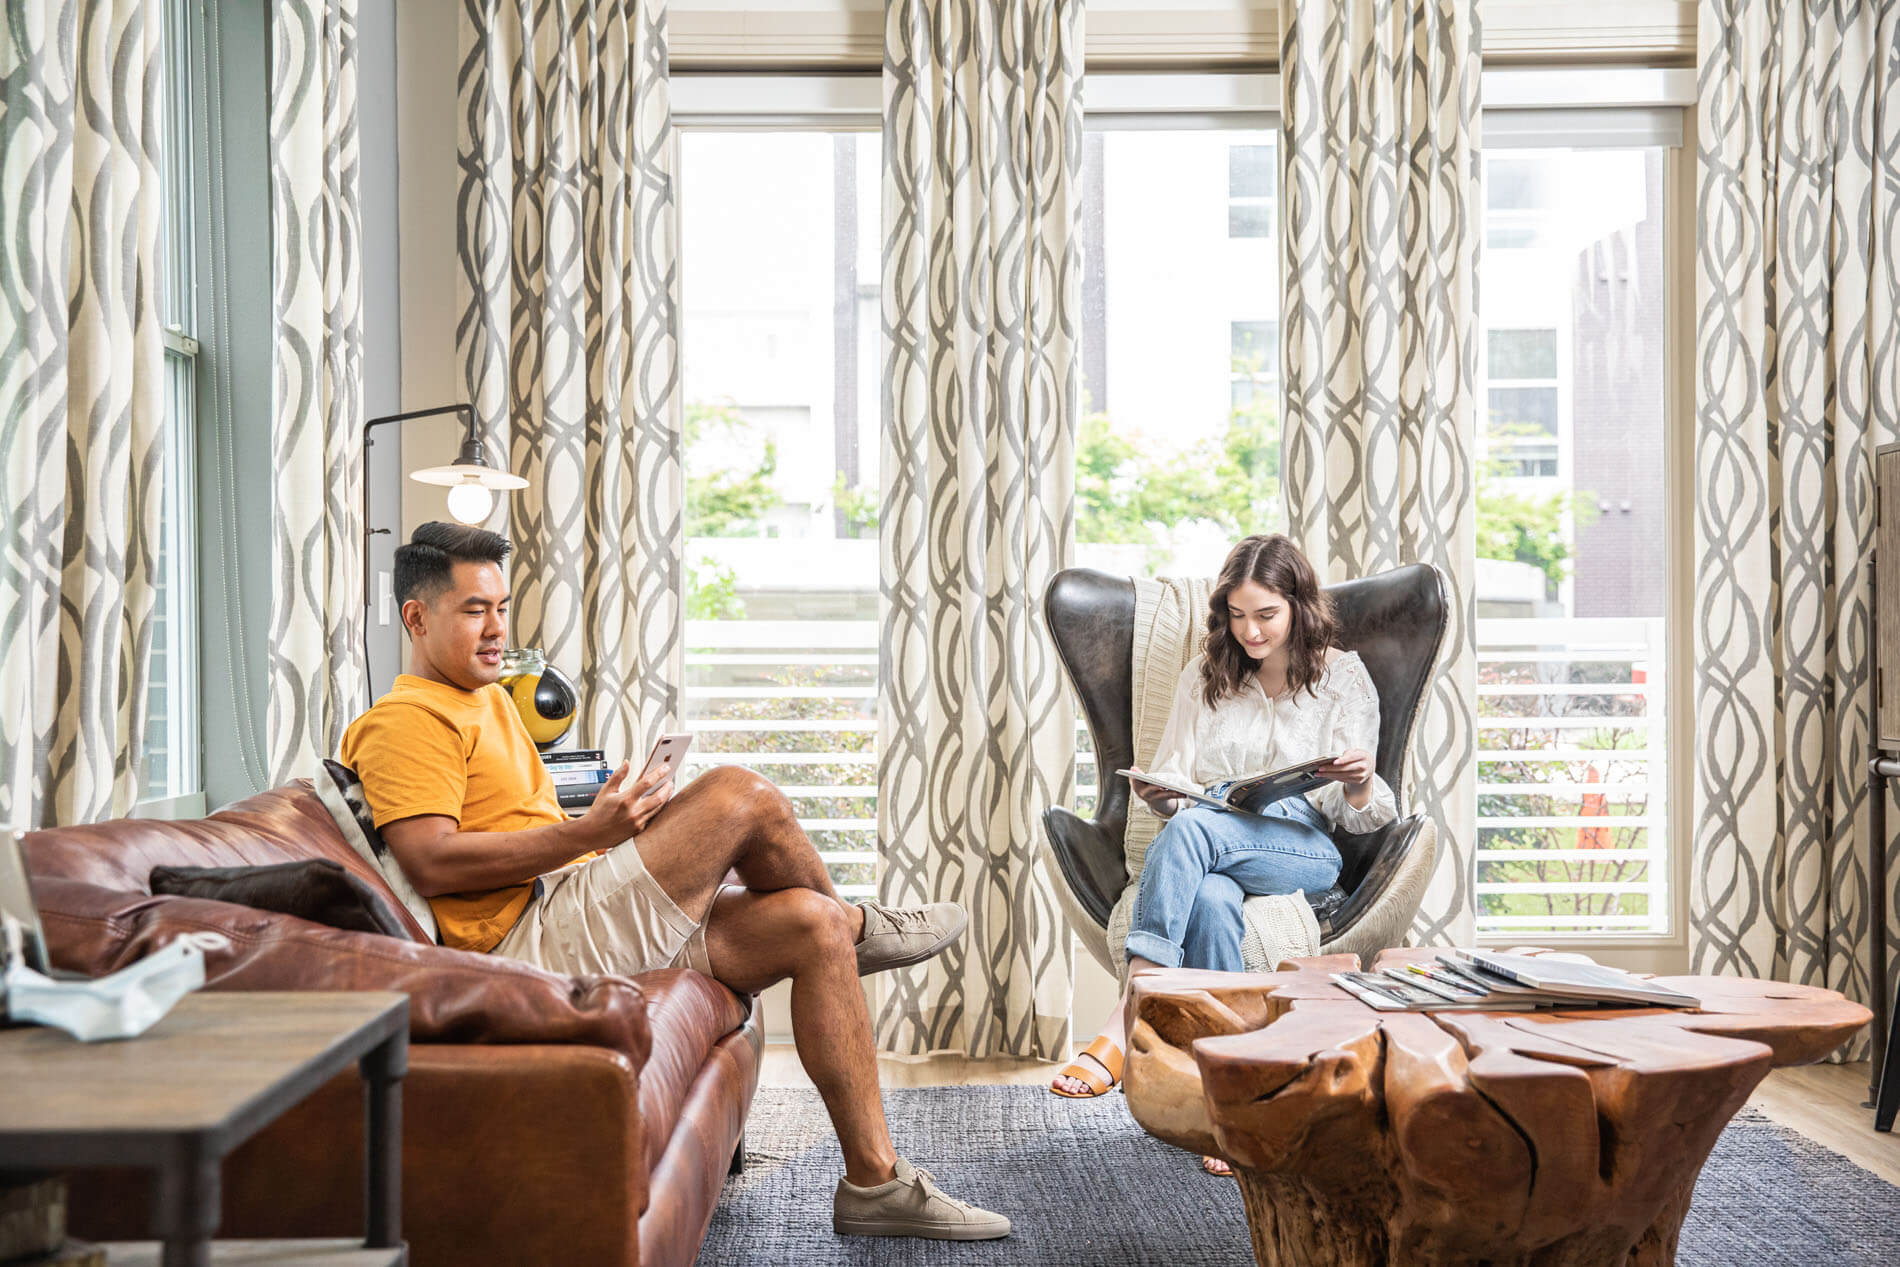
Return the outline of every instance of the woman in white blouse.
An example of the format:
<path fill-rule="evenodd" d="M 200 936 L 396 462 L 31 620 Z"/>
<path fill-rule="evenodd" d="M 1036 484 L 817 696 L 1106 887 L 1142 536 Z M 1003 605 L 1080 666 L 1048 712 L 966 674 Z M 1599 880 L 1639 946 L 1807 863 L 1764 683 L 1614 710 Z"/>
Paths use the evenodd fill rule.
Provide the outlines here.
<path fill-rule="evenodd" d="M 1245 775 L 1326 756 L 1335 758 L 1316 772 L 1330 781 L 1307 794 L 1276 801 L 1254 813 L 1215 810 L 1136 779 L 1134 789 L 1165 822 L 1147 851 L 1126 946 L 1130 975 L 1158 965 L 1241 970 L 1242 900 L 1246 895 L 1321 891 L 1336 882 L 1341 861 L 1330 828 L 1361 834 L 1396 818 L 1394 794 L 1373 769 L 1379 722 L 1377 695 L 1359 655 L 1336 647 L 1333 615 L 1309 562 L 1287 537 L 1277 535 L 1248 537 L 1232 548 L 1210 597 L 1203 652 L 1184 668 L 1151 771 L 1216 790 Z M 1098 1036 L 1051 1084 L 1056 1094 L 1079 1098 L 1103 1094 L 1120 1079 L 1126 994 Z"/>

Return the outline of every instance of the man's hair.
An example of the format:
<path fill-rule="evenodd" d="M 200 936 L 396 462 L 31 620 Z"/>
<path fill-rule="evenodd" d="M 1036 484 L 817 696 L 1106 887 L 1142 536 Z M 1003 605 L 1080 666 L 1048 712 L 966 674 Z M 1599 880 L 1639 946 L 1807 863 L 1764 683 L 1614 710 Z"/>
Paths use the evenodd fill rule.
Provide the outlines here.
<path fill-rule="evenodd" d="M 399 606 L 413 598 L 429 603 L 451 585 L 454 562 L 491 562 L 500 565 L 512 549 L 510 541 L 499 534 L 476 527 L 433 521 L 418 526 L 409 543 L 396 548 L 394 559 L 394 596 Z"/>

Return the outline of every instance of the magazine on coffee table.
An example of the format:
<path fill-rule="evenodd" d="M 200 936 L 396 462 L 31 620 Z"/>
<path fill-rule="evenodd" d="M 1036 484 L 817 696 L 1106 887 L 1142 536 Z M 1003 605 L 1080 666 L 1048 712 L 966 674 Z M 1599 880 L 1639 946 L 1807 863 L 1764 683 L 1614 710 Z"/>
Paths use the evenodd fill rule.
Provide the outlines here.
<path fill-rule="evenodd" d="M 1536 1003 L 1520 1000 L 1496 1000 L 1477 995 L 1454 997 L 1426 988 L 1423 981 L 1407 981 L 1403 972 L 1389 968 L 1381 972 L 1344 972 L 1331 974 L 1331 979 L 1348 992 L 1379 1011 L 1526 1011 L 1538 1007 Z"/>
<path fill-rule="evenodd" d="M 1454 949 L 1439 952 L 1436 961 L 1385 964 L 1379 971 L 1331 973 L 1331 979 L 1347 992 L 1381 1011 L 1427 1011 L 1450 1010 L 1513 1011 L 1536 1009 L 1649 1006 L 1697 1007 L 1700 1000 L 1608 966 L 1553 957 L 1509 955 L 1498 952 Z"/>
<path fill-rule="evenodd" d="M 1673 1007 L 1700 1007 L 1699 999 L 1612 967 L 1571 958 L 1519 955 L 1483 950 L 1453 950 L 1440 953 L 1441 962 L 1451 956 L 1456 962 L 1476 970 L 1488 980 L 1563 999 Z"/>
<path fill-rule="evenodd" d="M 1261 808 L 1273 802 L 1309 791 L 1329 781 L 1314 774 L 1315 770 L 1338 759 L 1339 753 L 1303 761 L 1274 770 L 1253 773 L 1234 780 L 1221 796 L 1212 795 L 1202 788 L 1183 779 L 1126 769 L 1116 770 L 1117 774 L 1170 791 L 1216 809 L 1258 814 Z"/>

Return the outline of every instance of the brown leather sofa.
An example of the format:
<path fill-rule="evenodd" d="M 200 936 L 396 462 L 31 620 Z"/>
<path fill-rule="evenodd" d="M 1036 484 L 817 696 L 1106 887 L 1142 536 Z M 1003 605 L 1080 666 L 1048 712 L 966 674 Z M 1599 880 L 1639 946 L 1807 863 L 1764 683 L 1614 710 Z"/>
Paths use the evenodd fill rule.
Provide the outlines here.
<path fill-rule="evenodd" d="M 150 894 L 147 880 L 154 865 L 245 866 L 314 857 L 334 859 L 396 902 L 376 872 L 352 850 L 306 782 L 249 798 L 203 820 L 178 822 L 126 820 L 28 834 L 24 849 L 55 965 L 96 975 L 121 967 L 190 930 L 223 932 L 233 949 L 207 955 L 208 988 L 221 990 L 386 989 L 410 994 L 412 1047 L 404 1097 L 403 1231 L 414 1263 L 684 1265 L 694 1260 L 734 1157 L 757 1082 L 761 1041 L 756 1008 L 710 978 L 679 969 L 622 977 L 560 977 L 515 962 L 430 945 L 404 912 L 417 940 L 346 931 L 222 902 Z M 353 1072 L 335 1080 L 233 1155 L 224 1167 L 222 1236 L 349 1236 L 362 1229 L 363 1100 Z M 70 1210 L 74 1234 L 96 1240 L 146 1235 L 146 1176 L 130 1172 L 75 1172 Z"/>

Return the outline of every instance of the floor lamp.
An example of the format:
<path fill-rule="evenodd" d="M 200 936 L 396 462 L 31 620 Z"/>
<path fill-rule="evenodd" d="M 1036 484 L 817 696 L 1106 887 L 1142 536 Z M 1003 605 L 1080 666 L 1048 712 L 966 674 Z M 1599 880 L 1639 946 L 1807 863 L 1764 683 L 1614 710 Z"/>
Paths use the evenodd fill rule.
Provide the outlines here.
<path fill-rule="evenodd" d="M 406 412 L 370 419 L 363 426 L 364 469 L 362 503 L 365 610 L 363 641 L 365 674 L 369 675 L 369 642 L 370 614 L 374 603 L 370 556 L 371 539 L 376 535 L 388 535 L 391 529 L 370 527 L 369 451 L 373 447 L 372 430 L 377 427 L 453 413 L 462 417 L 465 431 L 455 462 L 411 472 L 411 480 L 447 488 L 447 511 L 452 518 L 467 525 L 479 525 L 491 515 L 495 490 L 518 490 L 528 486 L 527 480 L 498 467 L 489 460 L 486 446 L 479 435 L 475 413 L 467 403 Z"/>

